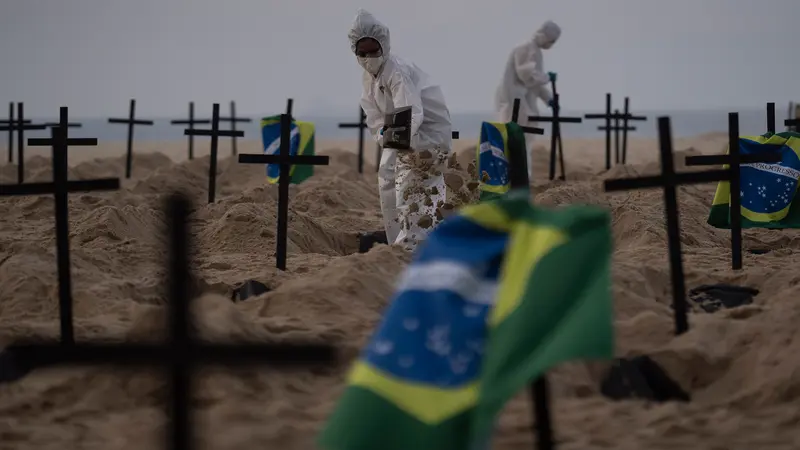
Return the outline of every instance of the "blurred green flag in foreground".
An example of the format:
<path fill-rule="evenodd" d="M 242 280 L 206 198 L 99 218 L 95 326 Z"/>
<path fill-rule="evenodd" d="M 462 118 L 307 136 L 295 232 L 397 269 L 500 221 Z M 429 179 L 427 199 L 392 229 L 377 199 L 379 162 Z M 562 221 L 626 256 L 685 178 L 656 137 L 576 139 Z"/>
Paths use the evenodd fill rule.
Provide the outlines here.
<path fill-rule="evenodd" d="M 458 215 L 448 218 L 428 237 L 401 278 L 392 303 L 367 347 L 351 370 L 346 389 L 321 436 L 320 445 L 331 450 L 468 450 L 489 441 L 497 414 L 514 394 L 558 363 L 576 359 L 613 357 L 613 316 L 610 289 L 610 258 L 612 249 L 609 214 L 604 210 L 593 206 L 571 206 L 553 210 L 531 206 L 527 193 L 512 192 L 496 200 L 463 208 Z"/>

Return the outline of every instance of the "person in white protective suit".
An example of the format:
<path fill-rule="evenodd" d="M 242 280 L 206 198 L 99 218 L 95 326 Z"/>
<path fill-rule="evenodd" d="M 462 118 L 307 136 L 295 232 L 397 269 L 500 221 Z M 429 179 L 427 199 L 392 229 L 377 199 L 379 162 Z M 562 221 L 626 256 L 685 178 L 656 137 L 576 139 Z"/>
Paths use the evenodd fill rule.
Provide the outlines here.
<path fill-rule="evenodd" d="M 395 109 L 408 106 L 412 106 L 411 133 L 411 151 L 383 148 L 378 170 L 380 202 L 388 244 L 400 244 L 411 250 L 423 240 L 438 221 L 437 210 L 445 201 L 445 183 L 442 170 L 452 145 L 452 128 L 450 116 L 441 88 L 430 80 L 430 76 L 413 63 L 406 61 L 391 53 L 389 29 L 368 12 L 359 10 L 348 34 L 351 50 L 355 55 L 358 63 L 363 69 L 363 89 L 360 103 L 366 115 L 366 123 L 378 144 L 383 147 L 384 116 Z"/>
<path fill-rule="evenodd" d="M 561 29 L 557 24 L 551 21 L 546 21 L 529 41 L 515 47 L 509 56 L 505 67 L 502 80 L 496 91 L 495 100 L 495 109 L 498 115 L 497 120 L 504 123 L 512 121 L 514 98 L 520 98 L 520 104 L 518 120 L 519 125 L 534 127 L 537 122 L 527 120 L 528 116 L 538 116 L 537 98 L 552 108 L 553 97 L 548 87 L 550 81 L 555 79 L 557 75 L 553 72 L 544 73 L 542 50 L 551 48 L 561 35 Z M 532 153 L 533 135 L 525 133 L 527 161 L 529 176 L 532 176 L 531 152 Z"/>

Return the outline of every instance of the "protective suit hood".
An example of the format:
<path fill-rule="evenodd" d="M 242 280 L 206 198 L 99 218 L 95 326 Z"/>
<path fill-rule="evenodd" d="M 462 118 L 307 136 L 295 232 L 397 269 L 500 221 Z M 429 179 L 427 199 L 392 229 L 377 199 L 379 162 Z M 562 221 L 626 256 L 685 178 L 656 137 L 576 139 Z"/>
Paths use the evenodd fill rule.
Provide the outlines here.
<path fill-rule="evenodd" d="M 549 19 L 548 21 L 544 22 L 534 35 L 534 41 L 536 44 L 541 46 L 545 43 L 555 43 L 559 38 L 561 34 L 561 29 L 559 25 Z"/>
<path fill-rule="evenodd" d="M 384 56 L 388 57 L 390 50 L 390 35 L 388 27 L 379 21 L 370 13 L 363 9 L 359 9 L 348 34 L 348 38 L 350 42 L 351 51 L 355 54 L 358 41 L 364 38 L 373 38 L 380 44 Z"/>

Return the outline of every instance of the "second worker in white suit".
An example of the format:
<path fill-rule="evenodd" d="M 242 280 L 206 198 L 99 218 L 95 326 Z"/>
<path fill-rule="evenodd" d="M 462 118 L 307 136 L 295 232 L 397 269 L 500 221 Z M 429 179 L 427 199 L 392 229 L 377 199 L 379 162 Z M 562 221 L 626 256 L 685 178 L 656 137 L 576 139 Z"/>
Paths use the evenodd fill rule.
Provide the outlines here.
<path fill-rule="evenodd" d="M 400 58 L 390 52 L 389 29 L 367 11 L 359 10 L 348 35 L 351 49 L 363 70 L 363 89 L 360 103 L 366 115 L 366 123 L 378 143 L 382 146 L 385 115 L 400 107 L 412 106 L 411 133 L 411 150 L 406 151 L 384 148 L 379 166 L 379 188 L 381 208 L 388 242 L 412 249 L 424 239 L 438 221 L 437 210 L 445 201 L 444 162 L 452 147 L 452 127 L 449 113 L 441 88 L 432 82 L 427 74 L 416 65 Z"/>
<path fill-rule="evenodd" d="M 498 120 L 503 123 L 510 122 L 512 118 L 514 98 L 520 99 L 520 106 L 518 120 L 519 125 L 535 127 L 536 123 L 528 120 L 528 116 L 538 116 L 539 112 L 537 104 L 538 99 L 552 108 L 553 95 L 548 88 L 549 81 L 555 80 L 556 73 L 551 72 L 545 73 L 544 68 L 542 51 L 551 48 L 561 35 L 561 28 L 552 21 L 546 21 L 528 41 L 514 48 L 508 58 L 504 69 L 503 78 L 496 91 L 495 100 L 495 109 L 498 115 Z M 533 136 L 525 133 L 527 162 L 529 175 L 532 178 L 531 150 L 532 151 Z"/>

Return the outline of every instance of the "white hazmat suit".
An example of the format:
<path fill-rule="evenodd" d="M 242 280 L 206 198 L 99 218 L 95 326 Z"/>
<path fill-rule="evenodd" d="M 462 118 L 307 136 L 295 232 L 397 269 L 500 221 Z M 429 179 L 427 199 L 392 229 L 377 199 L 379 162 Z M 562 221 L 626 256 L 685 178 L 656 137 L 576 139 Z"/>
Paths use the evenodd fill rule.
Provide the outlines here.
<path fill-rule="evenodd" d="M 364 38 L 371 38 L 380 43 L 381 56 L 357 56 L 358 63 L 364 68 L 362 97 L 360 103 L 366 115 L 366 122 L 376 141 L 382 146 L 384 116 L 398 107 L 412 106 L 411 135 L 411 150 L 405 151 L 383 148 L 378 174 L 381 209 L 388 241 L 412 249 L 423 240 L 438 221 L 437 210 L 445 201 L 444 162 L 452 146 L 452 127 L 449 113 L 441 88 L 432 82 L 427 74 L 413 63 L 405 61 L 391 53 L 389 29 L 367 11 L 359 10 L 348 35 L 352 52 L 357 53 L 357 43 Z"/>
<path fill-rule="evenodd" d="M 495 109 L 498 115 L 497 120 L 504 123 L 512 120 L 514 98 L 520 98 L 520 104 L 518 120 L 519 125 L 534 127 L 537 122 L 528 120 L 528 116 L 538 116 L 537 99 L 541 99 L 545 104 L 551 105 L 552 99 L 552 94 L 548 88 L 550 80 L 548 75 L 544 70 L 542 49 L 548 49 L 559 39 L 561 32 L 560 26 L 551 21 L 546 21 L 530 40 L 514 48 L 508 58 L 504 71 L 502 80 L 496 91 L 495 98 Z M 533 141 L 533 135 L 525 133 L 526 151 L 529 176 L 532 176 L 531 152 Z"/>

